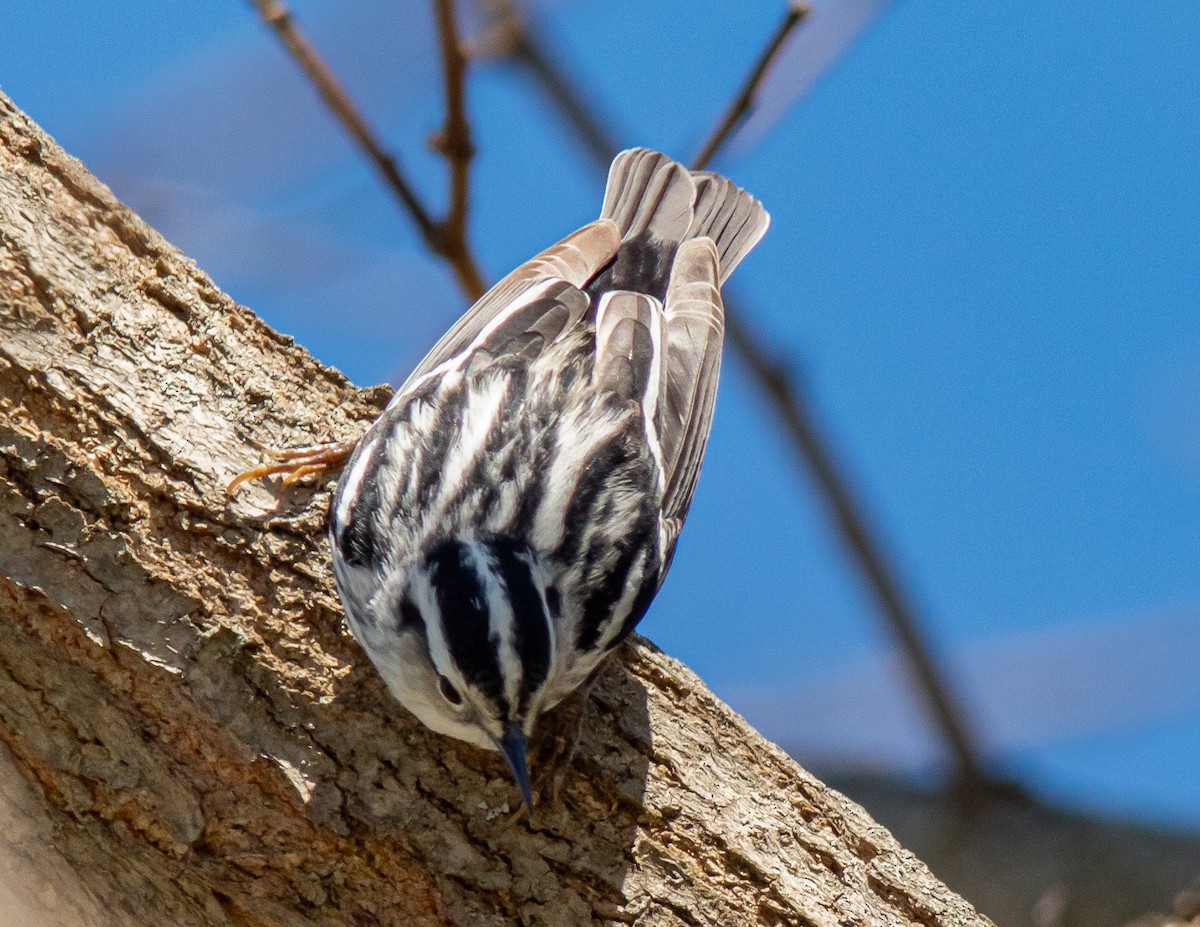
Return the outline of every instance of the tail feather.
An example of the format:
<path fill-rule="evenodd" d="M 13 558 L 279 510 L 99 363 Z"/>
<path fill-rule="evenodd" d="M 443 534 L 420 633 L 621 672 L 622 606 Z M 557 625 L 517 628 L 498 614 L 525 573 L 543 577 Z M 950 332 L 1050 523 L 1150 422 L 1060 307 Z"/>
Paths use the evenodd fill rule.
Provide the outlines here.
<path fill-rule="evenodd" d="M 601 217 L 613 219 L 625 240 L 647 232 L 657 238 L 677 244 L 682 240 L 692 219 L 696 190 L 690 174 L 683 166 L 657 152 L 646 149 L 631 149 L 618 155 L 611 165 Z"/>
<path fill-rule="evenodd" d="M 735 268 L 764 235 L 769 224 L 769 216 L 758 200 L 726 178 L 709 172 L 692 173 L 697 191 L 693 220 L 684 239 L 708 237 L 716 244 L 719 261 L 719 283 L 723 284 Z"/>
<path fill-rule="evenodd" d="M 695 238 L 712 238 L 717 248 L 722 283 L 764 234 L 770 219 L 759 201 L 724 177 L 708 172 L 692 172 L 663 154 L 647 149 L 630 149 L 616 156 L 610 171 L 601 218 L 613 219 L 621 233 L 626 254 L 618 254 L 618 264 L 651 265 L 644 254 L 648 246 L 661 253 L 668 271 L 679 243 Z M 665 280 L 653 282 L 665 287 Z M 648 291 L 658 290 L 660 286 L 651 286 Z"/>

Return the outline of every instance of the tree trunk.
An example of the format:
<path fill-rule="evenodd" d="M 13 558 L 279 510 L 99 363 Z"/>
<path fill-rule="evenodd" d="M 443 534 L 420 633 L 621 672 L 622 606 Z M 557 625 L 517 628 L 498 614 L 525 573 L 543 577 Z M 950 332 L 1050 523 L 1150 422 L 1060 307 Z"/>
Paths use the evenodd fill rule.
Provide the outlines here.
<path fill-rule="evenodd" d="M 283 447 L 355 435 L 384 406 L 388 389 L 359 390 L 234 303 L 0 95 L 0 736 L 12 757 L 0 765 L 0 915 L 6 923 L 117 925 L 463 925 L 629 923 L 644 925 L 988 925 L 857 806 L 813 778 L 714 697 L 692 673 L 642 639 L 624 648 L 596 690 L 577 758 L 557 805 L 539 805 L 528 820 L 510 821 L 516 793 L 499 758 L 428 732 L 397 705 L 343 627 L 322 532 L 329 487 L 276 495 L 256 485 L 228 499 L 224 485 L 259 457 L 250 444 Z"/>

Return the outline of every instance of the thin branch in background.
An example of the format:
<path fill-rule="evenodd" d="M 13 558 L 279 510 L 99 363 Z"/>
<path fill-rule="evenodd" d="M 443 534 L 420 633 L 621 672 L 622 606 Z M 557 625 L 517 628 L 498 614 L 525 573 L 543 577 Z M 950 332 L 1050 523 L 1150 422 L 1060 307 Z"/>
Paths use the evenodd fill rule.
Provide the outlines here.
<path fill-rule="evenodd" d="M 789 371 L 742 321 L 743 311 L 726 298 L 726 328 L 729 342 L 774 410 L 795 451 L 823 494 L 837 529 L 906 656 L 916 682 L 955 763 L 956 782 L 967 796 L 998 789 L 1012 790 L 987 774 L 981 753 L 946 674 L 935 659 L 914 608 L 909 603 L 865 513 L 806 408 L 802 392 Z M 605 170 L 618 149 L 614 133 L 605 128 L 537 31 L 515 8 L 511 0 L 490 4 L 495 45 L 533 76 L 575 130 L 598 166 Z M 696 170 L 706 165 L 716 156 L 737 127 L 753 109 L 755 98 L 774 58 L 807 13 L 807 7 L 792 5 L 756 60 L 743 87 L 695 161 Z"/>
<path fill-rule="evenodd" d="M 411 215 L 426 239 L 436 237 L 436 222 L 402 174 L 396 161 L 378 142 L 362 114 L 308 39 L 295 23 L 288 7 L 276 0 L 251 0 L 264 22 L 274 30 L 310 80 L 324 102 L 366 155 Z"/>
<path fill-rule="evenodd" d="M 908 601 L 865 514 L 864 506 L 856 499 L 810 415 L 802 395 L 784 363 L 772 358 L 744 324 L 740 314 L 726 312 L 726 333 L 731 344 L 774 408 L 776 416 L 821 491 L 843 541 L 851 552 L 908 661 L 915 680 L 955 761 L 957 783 L 967 793 L 992 784 L 983 764 L 980 752 L 944 670 L 938 665 L 917 614 Z"/>
<path fill-rule="evenodd" d="M 470 157 L 470 138 L 463 105 L 463 63 L 456 30 L 452 6 L 449 0 L 437 0 L 439 30 L 441 34 L 447 87 L 447 123 L 439 149 L 447 156 L 451 170 L 451 203 L 446 220 L 437 220 L 404 175 L 396 159 L 388 152 L 336 76 L 295 21 L 289 9 L 280 0 L 250 0 L 265 24 L 273 30 L 307 76 L 330 111 L 351 137 L 413 220 L 428 246 L 450 264 L 461 288 L 473 300 L 481 296 L 486 287 L 466 238 L 467 174 Z"/>
<path fill-rule="evenodd" d="M 467 238 L 467 223 L 470 162 L 475 152 L 465 111 L 465 60 L 457 26 L 454 0 L 433 0 L 440 42 L 446 102 L 446 119 L 444 127 L 433 139 L 433 146 L 446 157 L 450 170 L 450 191 L 448 213 L 441 227 L 450 253 L 446 254 L 459 272 L 465 290 L 473 300 L 482 295 L 486 287 L 469 249 Z"/>
<path fill-rule="evenodd" d="M 740 313 L 727 313 L 727 333 L 731 344 L 771 402 L 779 419 L 823 494 L 841 536 L 849 548 L 908 659 L 915 678 L 955 760 L 959 782 L 969 786 L 986 781 L 979 750 L 945 674 L 936 663 L 913 607 L 909 604 L 866 517 L 864 507 L 855 497 L 814 425 L 802 395 L 784 362 L 773 358 L 743 322 Z M 693 170 L 704 170 L 752 111 L 757 95 L 769 69 L 788 37 L 810 12 L 809 6 L 794 2 L 762 50 L 735 99 L 691 166 Z"/>
<path fill-rule="evenodd" d="M 477 0 L 486 20 L 486 30 L 473 43 L 474 57 L 512 60 L 530 73 L 582 142 L 585 151 L 601 169 L 606 171 L 619 148 L 614 131 L 603 123 L 593 108 L 584 103 L 585 94 L 571 79 L 565 68 L 557 62 L 549 45 L 535 29 L 528 28 L 513 0 Z"/>
<path fill-rule="evenodd" d="M 738 95 L 734 98 L 717 128 L 692 163 L 692 170 L 704 170 L 736 129 L 751 114 L 757 93 L 773 61 L 794 29 L 801 24 L 811 11 L 810 7 L 803 3 L 792 3 L 776 30 L 764 47 Z"/>

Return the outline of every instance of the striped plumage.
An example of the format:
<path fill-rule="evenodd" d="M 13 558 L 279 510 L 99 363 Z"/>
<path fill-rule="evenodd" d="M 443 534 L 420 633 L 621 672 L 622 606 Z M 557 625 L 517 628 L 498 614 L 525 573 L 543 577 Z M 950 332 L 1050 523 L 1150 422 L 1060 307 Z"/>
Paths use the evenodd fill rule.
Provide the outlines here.
<path fill-rule="evenodd" d="M 719 175 L 690 172 L 657 152 L 634 148 L 613 162 L 601 217 L 523 265 L 486 293 L 432 349 L 363 438 L 343 474 L 333 504 L 331 526 L 335 571 L 351 629 L 400 701 L 430 728 L 506 754 L 528 802 L 524 741 L 540 714 L 581 686 L 640 619 L 663 580 L 694 489 L 711 422 L 724 326 L 719 286 L 765 231 L 769 217 L 756 200 Z"/>

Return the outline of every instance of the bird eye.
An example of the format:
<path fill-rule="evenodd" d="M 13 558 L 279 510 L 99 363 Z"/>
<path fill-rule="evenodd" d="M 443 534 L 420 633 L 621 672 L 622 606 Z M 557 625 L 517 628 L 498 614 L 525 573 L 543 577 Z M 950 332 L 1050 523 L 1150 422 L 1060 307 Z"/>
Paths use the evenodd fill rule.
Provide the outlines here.
<path fill-rule="evenodd" d="M 453 705 L 458 706 L 462 704 L 463 700 L 462 696 L 449 680 L 444 676 L 439 676 L 439 689 L 444 698 Z"/>

